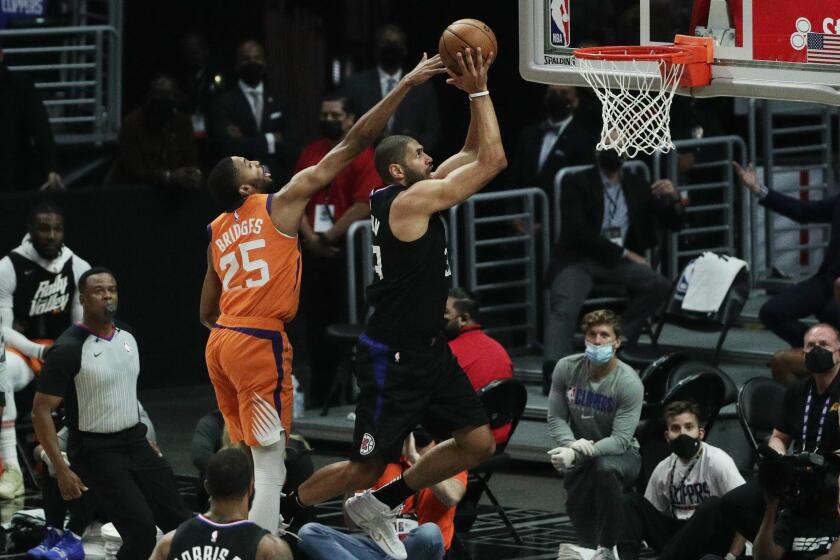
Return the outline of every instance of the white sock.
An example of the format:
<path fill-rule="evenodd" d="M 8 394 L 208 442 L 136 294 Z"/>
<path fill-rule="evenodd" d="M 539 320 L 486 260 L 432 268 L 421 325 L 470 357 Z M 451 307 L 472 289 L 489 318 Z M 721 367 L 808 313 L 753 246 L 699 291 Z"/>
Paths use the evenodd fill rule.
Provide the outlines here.
<path fill-rule="evenodd" d="M 281 440 L 268 446 L 251 448 L 254 465 L 254 499 L 249 515 L 249 519 L 275 535 L 282 520 L 280 512 L 281 491 L 286 478 L 285 455 L 285 437 L 281 436 Z"/>

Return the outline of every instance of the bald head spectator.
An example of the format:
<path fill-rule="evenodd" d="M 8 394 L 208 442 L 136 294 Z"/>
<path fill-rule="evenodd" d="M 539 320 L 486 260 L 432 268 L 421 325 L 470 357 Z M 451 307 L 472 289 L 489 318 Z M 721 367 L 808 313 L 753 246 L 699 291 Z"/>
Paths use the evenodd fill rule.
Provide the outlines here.
<path fill-rule="evenodd" d="M 190 118 L 176 110 L 178 94 L 174 80 L 167 75 L 160 75 L 151 80 L 144 104 L 124 118 L 119 137 L 119 154 L 110 180 L 112 184 L 142 183 L 174 188 L 195 189 L 200 186 L 202 176 L 198 166 L 198 153 L 193 137 L 193 131 Z"/>
<path fill-rule="evenodd" d="M 210 140 L 217 157 L 241 156 L 268 166 L 276 184 L 283 184 L 288 177 L 297 154 L 297 147 L 288 139 L 286 130 L 287 114 L 278 97 L 268 90 L 265 80 L 267 65 L 264 49 L 260 43 L 250 40 L 239 44 L 236 56 L 236 69 L 238 80 L 230 89 L 218 95 L 211 103 Z"/>
<path fill-rule="evenodd" d="M 64 190 L 64 186 L 57 170 L 54 137 L 45 107 L 31 80 L 19 71 L 13 72 L 6 66 L 2 46 L 0 42 L 0 124 L 0 193 L 4 192 L 28 190 L 39 188 L 43 190 Z"/>

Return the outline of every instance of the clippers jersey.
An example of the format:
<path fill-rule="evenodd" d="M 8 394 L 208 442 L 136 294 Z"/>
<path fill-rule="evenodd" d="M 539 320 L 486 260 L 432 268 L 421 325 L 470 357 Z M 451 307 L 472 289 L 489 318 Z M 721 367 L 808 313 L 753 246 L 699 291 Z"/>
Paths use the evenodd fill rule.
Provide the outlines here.
<path fill-rule="evenodd" d="M 172 540 L 168 560 L 204 560 L 208 559 L 229 560 L 251 560 L 256 558 L 259 544 L 263 537 L 270 533 L 251 521 L 246 520 L 227 523 L 215 523 L 200 514 L 184 522 L 177 528 Z"/>
<path fill-rule="evenodd" d="M 367 297 L 374 310 L 365 330 L 369 337 L 392 346 L 428 346 L 433 337 L 440 335 L 445 322 L 444 317 L 446 300 L 451 283 L 451 271 L 449 265 L 445 230 L 442 218 L 438 215 L 430 217 L 427 231 L 419 239 L 409 242 L 403 242 L 396 238 L 390 229 L 389 220 L 391 206 L 396 196 L 408 188 L 397 183 L 373 192 L 370 199 L 373 237 L 372 245 L 375 273 L 374 281 L 367 289 Z"/>
<path fill-rule="evenodd" d="M 298 308 L 300 291 L 301 259 L 298 238 L 287 236 L 277 231 L 271 220 L 270 213 L 272 195 L 259 194 L 247 197 L 240 207 L 234 211 L 221 214 L 208 226 L 211 240 L 212 264 L 222 283 L 222 292 L 219 302 L 220 311 L 224 316 L 272 318 L 287 323 L 295 317 Z"/>

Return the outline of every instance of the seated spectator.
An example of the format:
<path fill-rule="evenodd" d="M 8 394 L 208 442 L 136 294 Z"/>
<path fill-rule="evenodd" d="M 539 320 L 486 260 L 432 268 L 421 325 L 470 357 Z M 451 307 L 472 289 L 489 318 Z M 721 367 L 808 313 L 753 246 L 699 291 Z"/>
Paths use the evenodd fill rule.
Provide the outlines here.
<path fill-rule="evenodd" d="M 840 430 L 835 412 L 840 406 L 840 336 L 835 328 L 827 324 L 817 324 L 809 329 L 804 335 L 805 363 L 810 373 L 808 378 L 800 380 L 787 387 L 784 398 L 784 405 L 777 418 L 777 422 L 768 443 L 769 448 L 782 455 L 806 451 L 833 458 L 835 450 L 840 449 Z M 674 537 L 669 547 L 676 551 L 703 550 L 712 526 L 722 525 L 726 529 L 736 531 L 755 544 L 758 533 L 763 520 L 768 511 L 768 501 L 759 481 L 755 478 L 725 494 L 721 499 L 719 510 L 716 515 L 710 515 L 711 520 L 698 520 L 699 512 Z M 673 559 L 682 558 L 676 554 Z"/>
<path fill-rule="evenodd" d="M 554 370 L 548 404 L 548 432 L 558 446 L 549 451 L 552 464 L 558 472 L 564 473 L 564 486 L 567 492 L 567 511 L 582 546 L 597 550 L 594 558 L 598 560 L 614 560 L 613 548 L 622 534 L 622 494 L 637 478 L 641 465 L 638 443 L 634 436 L 640 417 L 643 399 L 643 388 L 635 369 L 617 359 L 616 351 L 621 345 L 619 319 L 611 310 L 596 310 L 583 317 L 582 329 L 586 340 L 586 353 L 568 356 L 559 361 Z M 572 557 L 571 545 L 560 544 L 559 557 Z"/>
<path fill-rule="evenodd" d="M 332 323 L 346 322 L 346 286 L 347 270 L 344 247 L 347 230 L 353 222 L 366 219 L 370 214 L 369 194 L 383 183 L 374 165 L 373 147 L 368 147 L 340 172 L 329 186 L 315 194 L 308 202 L 300 230 L 303 249 L 303 260 L 301 286 L 301 309 L 306 321 L 307 343 L 310 360 L 309 408 L 325 405 L 342 352 L 326 334 L 326 327 Z M 322 137 L 304 148 L 294 169 L 294 173 L 315 165 L 343 138 L 355 122 L 355 113 L 348 108 L 347 98 L 341 93 L 333 92 L 326 95 L 322 101 L 320 126 Z"/>
<path fill-rule="evenodd" d="M 674 231 L 681 227 L 685 212 L 676 189 L 668 179 L 661 179 L 649 185 L 636 174 L 622 172 L 623 159 L 614 150 L 596 151 L 597 167 L 569 176 L 562 190 L 560 238 L 553 251 L 548 276 L 550 283 L 550 309 L 546 327 L 544 376 L 550 372 L 557 360 L 572 353 L 573 336 L 576 322 L 586 298 L 595 284 L 621 285 L 628 289 L 632 298 L 622 316 L 622 323 L 627 342 L 631 345 L 636 343 L 644 324 L 667 300 L 671 287 L 671 281 L 654 270 L 645 256 L 646 251 L 656 248 L 661 237 L 660 224 Z"/>
<path fill-rule="evenodd" d="M 667 406 L 663 414 L 666 428 L 665 438 L 672 453 L 655 467 L 644 494 L 630 493 L 624 495 L 625 515 L 622 535 L 618 544 L 620 560 L 634 560 L 638 558 L 642 540 L 660 555 L 671 538 L 695 513 L 698 509 L 745 482 L 732 459 L 726 452 L 703 441 L 706 432 L 700 426 L 700 408 L 692 402 L 676 401 Z M 744 546 L 743 538 L 724 529 L 707 535 L 710 552 L 739 556 Z"/>
<path fill-rule="evenodd" d="M 29 78 L 22 72 L 12 72 L 4 62 L 4 53 L 0 41 L 0 124 L 0 167 L 3 171 L 0 175 L 0 192 L 20 191 L 38 188 L 42 190 L 65 190 L 61 177 L 57 171 L 55 143 L 53 133 L 43 101 Z"/>
<path fill-rule="evenodd" d="M 508 183 L 514 187 L 539 187 L 551 196 L 556 173 L 564 167 L 594 163 L 593 149 L 600 139 L 600 116 L 592 112 L 584 102 L 579 88 L 562 85 L 548 85 L 542 102 L 546 115 L 544 119 L 525 127 L 519 135 L 508 175 Z"/>
<path fill-rule="evenodd" d="M 403 66 L 408 53 L 407 38 L 403 29 L 396 25 L 390 24 L 377 29 L 375 42 L 377 67 L 350 75 L 347 81 L 346 88 L 349 104 L 361 115 L 368 111 L 396 86 L 404 74 Z M 435 154 L 440 142 L 440 123 L 437 96 L 433 83 L 429 81 L 412 89 L 401 104 L 387 126 L 384 135 L 397 134 L 410 136 L 417 140 L 428 154 Z"/>
<path fill-rule="evenodd" d="M 287 544 L 249 519 L 248 504 L 254 492 L 254 481 L 251 464 L 245 452 L 239 448 L 230 448 L 213 455 L 208 462 L 206 486 L 211 497 L 209 510 L 185 521 L 174 530 L 166 534 L 156 545 L 149 560 L 166 560 L 171 559 L 194 560 L 215 558 L 237 560 L 293 560 L 292 552 Z"/>
<path fill-rule="evenodd" d="M 479 302 L 473 294 L 462 288 L 453 288 L 448 295 L 444 317 L 447 322 L 444 329 L 451 350 L 477 392 L 494 380 L 513 377 L 513 365 L 510 357 L 502 345 L 484 332 L 478 322 Z M 510 424 L 493 429 L 496 444 L 506 441 L 510 433 Z"/>
<path fill-rule="evenodd" d="M 835 284 L 840 273 L 840 197 L 835 196 L 821 200 L 804 201 L 770 190 L 758 180 L 753 163 L 744 169 L 737 162 L 733 162 L 736 172 L 744 186 L 759 199 L 759 204 L 800 224 L 818 223 L 831 224 L 830 241 L 825 250 L 824 259 L 815 275 L 803 281 L 790 286 L 764 303 L 759 312 L 759 318 L 766 327 L 794 348 L 798 346 L 808 328 L 800 319 L 813 315 L 820 321 L 836 327 L 840 326 L 840 305 L 835 295 Z"/>
<path fill-rule="evenodd" d="M 282 185 L 290 175 L 290 171 L 297 155 L 297 148 L 287 137 L 286 127 L 287 115 L 278 98 L 269 91 L 265 83 L 266 63 L 263 47 L 255 41 L 245 41 L 237 48 L 236 69 L 239 79 L 236 85 L 215 97 L 211 103 L 210 126 L 210 141 L 218 158 L 241 156 L 247 159 L 256 160 L 270 168 L 275 184 Z"/>
<path fill-rule="evenodd" d="M 227 86 L 224 74 L 211 62 L 210 49 L 204 36 L 198 32 L 192 31 L 183 36 L 179 41 L 180 71 L 178 78 L 179 89 L 183 92 L 184 97 L 180 105 L 184 113 L 191 116 L 194 136 L 198 141 L 207 137 L 207 121 L 211 98 Z"/>
<path fill-rule="evenodd" d="M 467 471 L 462 471 L 454 476 L 418 492 L 403 503 L 399 516 L 392 520 L 404 542 L 408 558 L 412 560 L 436 560 L 444 557 L 445 551 L 449 550 L 454 533 L 454 519 L 456 507 L 465 493 L 467 482 Z M 390 557 L 366 534 L 347 534 L 318 523 L 308 523 L 299 530 L 300 547 L 311 560 L 377 559 L 386 560 Z M 388 464 L 375 487 L 386 484 L 399 476 L 420 458 L 434 448 L 436 444 L 432 437 L 423 428 L 418 428 L 406 438 L 400 463 Z"/>
<path fill-rule="evenodd" d="M 202 176 L 199 167 L 197 147 L 193 138 L 193 131 L 190 117 L 181 113 L 176 109 L 177 95 L 174 80 L 167 76 L 157 76 L 151 81 L 145 103 L 140 107 L 126 116 L 120 129 L 118 145 L 118 157 L 109 181 L 113 184 L 143 183 L 166 187 L 196 189 L 200 186 Z"/>

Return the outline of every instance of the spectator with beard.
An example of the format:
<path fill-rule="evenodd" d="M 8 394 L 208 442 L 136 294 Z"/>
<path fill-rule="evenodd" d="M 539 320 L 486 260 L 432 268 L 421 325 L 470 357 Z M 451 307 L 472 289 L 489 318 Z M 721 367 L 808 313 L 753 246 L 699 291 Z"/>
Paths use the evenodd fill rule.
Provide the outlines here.
<path fill-rule="evenodd" d="M 582 94 L 582 90 L 574 87 L 561 85 L 548 85 L 543 100 L 546 117 L 541 121 L 525 127 L 520 134 L 517 141 L 515 154 L 509 171 L 508 180 L 511 185 L 517 187 L 528 187 L 537 186 L 550 194 L 553 188 L 553 182 L 556 174 L 563 167 L 593 163 L 593 149 L 599 140 L 600 128 L 599 116 L 591 111 Z"/>
<path fill-rule="evenodd" d="M 554 248 L 547 277 L 550 283 L 550 306 L 544 343 L 545 351 L 544 376 L 548 377 L 558 360 L 572 353 L 573 336 L 577 320 L 586 298 L 596 283 L 618 284 L 627 287 L 632 299 L 622 314 L 622 324 L 627 342 L 635 345 L 645 321 L 669 298 L 671 281 L 653 269 L 645 256 L 646 251 L 657 248 L 661 235 L 660 224 L 671 230 L 678 230 L 686 214 L 676 189 L 669 179 L 661 179 L 650 185 L 636 174 L 622 172 L 622 159 L 614 150 L 596 151 L 597 167 L 574 174 L 567 179 L 562 191 L 560 237 Z"/>
<path fill-rule="evenodd" d="M 303 252 L 301 307 L 306 323 L 311 372 L 308 406 L 313 407 L 322 406 L 332 384 L 341 351 L 333 346 L 325 331 L 329 324 L 345 321 L 345 280 L 347 275 L 343 249 L 345 236 L 349 227 L 353 222 L 366 219 L 370 214 L 369 198 L 371 191 L 382 184 L 375 167 L 372 147 L 367 147 L 324 189 L 315 194 L 309 201 L 300 229 Z M 325 96 L 321 103 L 320 128 L 322 137 L 304 148 L 295 167 L 295 173 L 317 164 L 347 133 L 355 122 L 355 113 L 348 105 L 347 99 L 342 93 L 332 92 Z"/>
<path fill-rule="evenodd" d="M 143 183 L 172 188 L 195 189 L 200 186 L 202 175 L 198 167 L 198 154 L 189 117 L 176 110 L 177 92 L 175 84 L 171 77 L 160 75 L 151 81 L 144 105 L 129 114 L 124 120 L 120 131 L 118 144 L 119 154 L 110 180 L 112 184 Z"/>
<path fill-rule="evenodd" d="M 0 479 L 0 498 L 11 499 L 24 493 L 23 481 L 18 458 L 15 426 L 17 411 L 14 393 L 25 388 L 41 370 L 44 351 L 69 326 L 83 317 L 77 287 L 80 276 L 91 266 L 64 244 L 64 218 L 62 210 L 52 203 L 47 202 L 38 205 L 31 211 L 28 223 L 28 231 L 20 245 L 0 261 L 0 319 L 7 346 L 7 373 L 2 388 L 6 403 L 2 413 L 2 428 L 0 432 L 0 454 L 6 467 Z"/>
<path fill-rule="evenodd" d="M 377 30 L 375 43 L 377 64 L 375 68 L 360 72 L 349 77 L 346 86 L 349 104 L 360 114 L 366 112 L 387 94 L 401 79 L 408 51 L 407 38 L 403 29 L 396 25 L 388 24 Z M 389 122 L 384 134 L 397 134 L 411 136 L 421 144 L 426 152 L 434 154 L 440 142 L 440 122 L 437 97 L 433 84 L 429 82 L 413 89 Z"/>
<path fill-rule="evenodd" d="M 218 95 L 212 102 L 210 116 L 210 141 L 219 159 L 235 155 L 262 162 L 270 168 L 274 177 L 282 184 L 287 178 L 297 154 L 297 146 L 288 139 L 286 128 L 287 117 L 285 109 L 275 95 L 268 91 L 265 83 L 266 63 L 264 48 L 257 41 L 245 41 L 238 46 L 236 61 L 236 71 L 240 80 L 227 91 Z"/>

